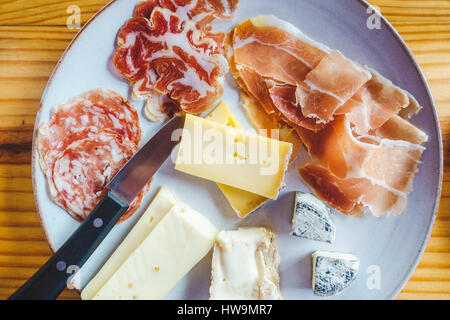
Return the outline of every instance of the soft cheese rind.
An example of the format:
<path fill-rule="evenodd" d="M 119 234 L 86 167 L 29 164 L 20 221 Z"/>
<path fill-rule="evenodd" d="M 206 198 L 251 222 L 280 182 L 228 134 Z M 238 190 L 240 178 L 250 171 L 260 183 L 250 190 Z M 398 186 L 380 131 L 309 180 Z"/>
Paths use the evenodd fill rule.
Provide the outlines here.
<path fill-rule="evenodd" d="M 241 228 L 235 231 L 223 231 L 218 234 L 216 243 L 214 249 L 212 265 L 212 280 L 210 290 L 211 300 L 257 300 L 282 299 L 279 284 L 279 276 L 278 272 L 279 256 L 276 245 L 274 233 L 267 229 L 263 228 Z"/>
<path fill-rule="evenodd" d="M 332 296 L 340 293 L 352 283 L 356 279 L 359 269 L 360 260 L 356 256 L 351 254 L 337 253 L 321 251 L 318 251 L 312 254 L 313 262 L 313 266 L 312 287 L 315 295 L 320 296 Z"/>
<path fill-rule="evenodd" d="M 293 218 L 292 222 L 293 230 L 292 234 L 296 236 L 312 240 L 332 243 L 335 238 L 335 226 L 331 216 L 329 207 L 325 203 L 318 199 L 312 194 L 300 192 L 296 192 L 294 206 Z"/>

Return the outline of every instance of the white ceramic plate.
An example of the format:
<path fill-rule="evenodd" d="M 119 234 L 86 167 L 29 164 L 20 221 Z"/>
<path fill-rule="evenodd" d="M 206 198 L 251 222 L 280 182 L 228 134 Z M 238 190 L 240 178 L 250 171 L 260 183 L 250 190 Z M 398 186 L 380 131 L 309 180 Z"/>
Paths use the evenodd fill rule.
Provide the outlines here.
<path fill-rule="evenodd" d="M 386 299 L 395 297 L 413 272 L 424 249 L 432 227 L 439 197 L 442 172 L 442 145 L 435 107 L 424 77 L 412 55 L 401 38 L 385 20 L 381 20 L 381 29 L 371 30 L 365 26 L 370 15 L 365 2 L 354 0 L 285 0 L 276 2 L 271 0 L 241 0 L 239 15 L 235 21 L 220 24 L 218 29 L 227 30 L 240 21 L 261 14 L 272 14 L 294 24 L 315 40 L 342 51 L 347 56 L 377 70 L 414 95 L 425 108 L 412 120 L 430 136 L 406 211 L 402 216 L 376 218 L 368 216 L 359 219 L 336 213 L 334 217 L 337 229 L 337 237 L 333 245 L 290 237 L 294 190 L 308 191 L 297 172 L 300 159 L 290 167 L 287 177 L 287 187 L 276 202 L 271 202 L 244 220 L 238 220 L 226 200 L 214 183 L 176 172 L 171 161 L 167 161 L 156 175 L 150 192 L 144 199 L 140 210 L 128 221 L 116 226 L 81 270 L 81 287 L 85 285 L 131 228 L 148 205 L 160 186 L 167 184 L 179 198 L 206 216 L 220 229 L 233 229 L 239 226 L 263 226 L 271 228 L 276 232 L 281 261 L 280 268 L 282 294 L 287 299 L 315 299 L 311 289 L 311 252 L 318 250 L 327 250 L 354 253 L 361 258 L 360 274 L 351 287 L 335 298 L 344 299 Z M 46 88 L 36 120 L 36 128 L 48 119 L 53 106 L 87 90 L 100 87 L 109 88 L 131 99 L 129 86 L 116 71 L 111 61 L 118 30 L 132 14 L 138 0 L 115 0 L 99 12 L 76 37 L 61 59 Z M 34 143 L 32 164 L 34 192 L 39 216 L 51 250 L 57 250 L 77 227 L 79 223 L 50 201 L 44 175 L 39 167 L 37 150 Z M 211 253 L 168 294 L 168 299 L 208 299 Z M 238 92 L 230 75 L 226 81 L 224 98 L 243 124 L 250 129 L 250 125 L 238 105 Z M 162 125 L 148 122 L 142 114 L 142 102 L 131 101 L 139 111 L 144 135 L 143 142 L 147 141 Z M 379 287 L 373 288 L 373 276 L 379 276 Z"/>

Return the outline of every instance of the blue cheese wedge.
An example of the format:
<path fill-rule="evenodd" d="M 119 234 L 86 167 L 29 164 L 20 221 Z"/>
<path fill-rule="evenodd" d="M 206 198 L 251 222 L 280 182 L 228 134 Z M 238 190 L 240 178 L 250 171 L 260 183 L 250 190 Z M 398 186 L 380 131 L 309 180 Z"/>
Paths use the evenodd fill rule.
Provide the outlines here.
<path fill-rule="evenodd" d="M 335 238 L 335 226 L 331 216 L 329 207 L 323 202 L 311 194 L 301 192 L 297 192 L 295 198 L 293 217 L 292 223 L 293 229 L 292 234 L 296 236 L 312 240 L 332 243 Z"/>
<path fill-rule="evenodd" d="M 318 251 L 312 254 L 313 262 L 313 266 L 312 287 L 315 295 L 324 297 L 331 296 L 341 293 L 346 288 L 356 279 L 359 269 L 360 259 L 354 255 L 330 252 Z"/>
<path fill-rule="evenodd" d="M 212 262 L 212 278 L 210 290 L 211 300 L 277 300 L 282 298 L 279 286 L 279 276 L 278 272 L 279 256 L 275 240 L 275 236 L 273 232 L 264 228 L 241 228 L 235 231 L 223 231 L 218 234 L 214 250 Z"/>

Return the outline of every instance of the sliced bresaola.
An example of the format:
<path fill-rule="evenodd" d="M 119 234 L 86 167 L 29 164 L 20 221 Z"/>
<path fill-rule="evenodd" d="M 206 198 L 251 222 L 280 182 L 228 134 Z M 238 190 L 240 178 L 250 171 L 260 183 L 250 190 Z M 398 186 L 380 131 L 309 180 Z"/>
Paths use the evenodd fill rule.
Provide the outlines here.
<path fill-rule="evenodd" d="M 359 137 L 354 135 L 348 120 L 345 116 L 338 116 L 323 129 L 317 133 L 305 129 L 299 128 L 298 133 L 313 159 L 317 160 L 323 167 L 329 170 L 332 174 L 341 179 L 356 178 L 364 178 L 369 180 L 373 183 L 393 192 L 404 195 L 408 194 L 412 188 L 412 184 L 420 159 L 425 148 L 419 145 L 400 140 L 381 139 L 375 136 Z"/>
<path fill-rule="evenodd" d="M 133 94 L 138 97 L 151 98 L 153 94 L 159 97 L 165 97 L 178 104 L 180 110 L 189 113 L 200 113 L 210 108 L 223 92 L 222 84 L 228 68 L 227 60 L 219 53 L 221 49 L 213 39 L 206 36 L 191 22 L 182 20 L 174 13 L 168 9 L 157 7 L 152 10 L 150 18 L 138 17 L 131 18 L 120 30 L 117 40 L 118 46 L 114 54 L 114 63 L 117 69 L 133 86 Z"/>
<path fill-rule="evenodd" d="M 346 58 L 338 51 L 332 51 L 328 56 L 324 57 L 316 67 L 312 71 L 307 74 L 304 83 L 308 86 L 309 91 L 304 89 L 304 87 L 299 87 L 297 94 L 298 98 L 298 102 L 302 108 L 304 116 L 315 119 L 319 123 L 326 123 L 332 120 L 336 110 L 343 105 L 368 81 L 372 78 L 372 74 L 364 68 Z"/>
<path fill-rule="evenodd" d="M 107 191 L 106 185 L 120 169 L 133 155 L 138 149 L 136 145 L 124 137 L 110 132 L 103 131 L 91 138 L 87 138 L 73 142 L 70 146 L 66 148 L 56 160 L 53 169 L 52 183 L 57 191 L 59 196 L 64 204 L 64 207 L 71 215 L 79 220 L 83 220 L 95 207 Z"/>
<path fill-rule="evenodd" d="M 327 202 L 330 206 L 347 215 L 360 216 L 369 211 L 375 216 L 379 217 L 386 214 L 392 214 L 397 215 L 402 213 L 406 207 L 407 201 L 407 197 L 388 190 L 381 186 L 372 183 L 369 179 L 363 178 L 353 178 L 341 179 L 332 174 L 328 169 L 316 164 L 308 164 L 298 169 L 305 182 L 307 182 L 317 194 L 319 198 Z"/>

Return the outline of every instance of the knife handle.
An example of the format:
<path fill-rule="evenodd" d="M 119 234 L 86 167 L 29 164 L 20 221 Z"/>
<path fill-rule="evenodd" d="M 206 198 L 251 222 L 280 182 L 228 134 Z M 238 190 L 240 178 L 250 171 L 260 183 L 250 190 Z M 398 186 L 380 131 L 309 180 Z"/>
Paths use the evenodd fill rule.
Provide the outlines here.
<path fill-rule="evenodd" d="M 109 191 L 92 212 L 77 229 L 59 250 L 20 288 L 12 295 L 7 299 L 14 300 L 49 300 L 57 298 L 67 285 L 68 278 L 73 277 L 72 271 L 79 270 L 121 217 L 128 209 L 128 205 L 122 201 Z"/>

